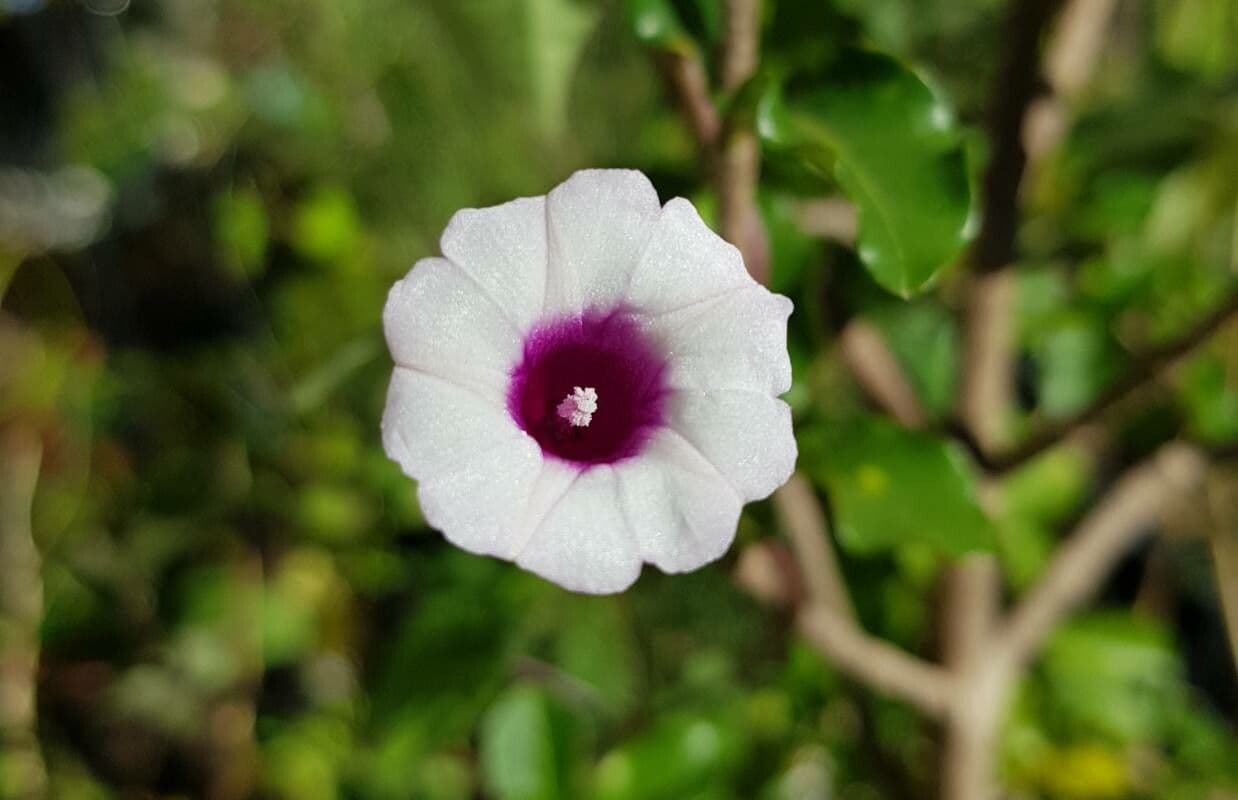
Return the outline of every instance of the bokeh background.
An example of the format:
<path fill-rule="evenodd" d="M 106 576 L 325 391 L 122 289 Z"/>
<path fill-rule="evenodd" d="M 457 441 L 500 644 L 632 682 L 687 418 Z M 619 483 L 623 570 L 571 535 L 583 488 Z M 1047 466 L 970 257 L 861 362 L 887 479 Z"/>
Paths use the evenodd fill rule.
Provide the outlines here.
<path fill-rule="evenodd" d="M 580 166 L 629 166 L 647 171 L 664 198 L 687 195 L 711 218 L 716 201 L 693 139 L 662 80 L 639 3 L 565 0 L 0 0 L 0 507 L 4 521 L 0 564 L 0 798 L 37 797 L 41 771 L 49 798 L 600 798 L 618 800 L 757 798 L 922 798 L 934 795 L 941 730 L 905 704 L 857 686 L 794 632 L 785 598 L 741 554 L 781 536 L 768 503 L 749 507 L 730 555 L 692 575 L 666 577 L 652 568 L 622 597 L 576 597 L 506 564 L 454 550 L 421 521 L 413 488 L 381 451 L 378 427 L 390 366 L 379 323 L 386 290 L 418 258 L 437 253 L 437 237 L 454 210 L 544 192 Z M 1119 0 L 1106 23 L 1102 50 L 1042 139 L 1022 189 L 1016 315 L 1017 432 L 1086 409 L 1143 351 L 1172 340 L 1232 297 L 1238 277 L 1238 5 L 1232 0 Z M 1057 542 L 1119 471 L 1175 436 L 1217 453 L 1216 482 L 1238 438 L 1238 330 L 1223 327 L 1111 416 L 1103 453 L 1056 447 L 985 489 L 1003 502 L 957 509 L 926 474 L 968 456 L 940 435 L 905 443 L 871 410 L 840 356 L 836 333 L 860 313 L 882 333 L 934 423 L 948 430 L 959 388 L 963 268 L 948 265 L 931 291 L 907 302 L 881 289 L 856 255 L 853 214 L 836 185 L 772 161 L 759 197 L 771 244 L 772 287 L 791 296 L 797 430 L 825 446 L 804 446 L 801 465 L 826 500 L 856 488 L 838 475 L 875 447 L 902 478 L 882 506 L 916 513 L 859 516 L 860 541 L 841 541 L 843 567 L 865 628 L 914 652 L 934 654 L 943 541 L 966 535 L 997 553 L 1012 595 L 1032 585 Z M 1099 588 L 1100 600 L 1058 630 L 1020 687 L 999 747 L 1000 777 L 1013 797 L 1061 799 L 1238 797 L 1238 692 L 1207 535 L 1238 520 L 1195 507 L 1162 524 Z M 989 156 L 986 116 L 1011 33 L 1001 0 L 767 2 L 766 60 L 847 42 L 881 50 L 914 67 L 951 107 L 974 186 Z M 685 34 L 711 68 L 722 32 L 718 2 L 674 2 Z M 839 445 L 831 431 L 860 429 L 869 433 Z"/>

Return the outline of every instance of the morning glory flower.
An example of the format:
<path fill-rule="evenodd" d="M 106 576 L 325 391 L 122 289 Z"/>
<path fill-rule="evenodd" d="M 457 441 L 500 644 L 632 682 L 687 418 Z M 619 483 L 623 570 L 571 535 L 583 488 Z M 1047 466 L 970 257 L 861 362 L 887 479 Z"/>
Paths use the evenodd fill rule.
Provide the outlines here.
<path fill-rule="evenodd" d="M 742 504 L 768 496 L 790 476 L 797 455 L 788 406 L 778 398 L 792 383 L 785 328 L 793 304 L 750 279 L 738 251 L 710 230 L 689 201 L 677 197 L 662 205 L 646 176 L 630 169 L 579 171 L 546 195 L 456 213 L 441 238 L 442 257 L 422 259 L 391 289 L 382 318 L 395 366 L 381 426 L 385 451 L 417 484 L 425 520 L 464 550 L 509 560 L 571 590 L 594 593 L 620 592 L 634 582 L 646 561 L 669 573 L 693 570 L 721 556 L 733 540 Z"/>

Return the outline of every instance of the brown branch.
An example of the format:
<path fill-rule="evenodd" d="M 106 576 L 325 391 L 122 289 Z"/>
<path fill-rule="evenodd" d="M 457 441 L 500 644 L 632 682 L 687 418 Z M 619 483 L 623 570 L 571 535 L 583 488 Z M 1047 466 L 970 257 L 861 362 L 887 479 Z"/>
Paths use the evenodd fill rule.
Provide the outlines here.
<path fill-rule="evenodd" d="M 981 451 L 987 453 L 1002 445 L 1013 394 L 1013 324 L 1014 282 L 1010 268 L 1015 259 L 1019 196 L 1027 159 L 1023 135 L 1030 105 L 1042 91 L 1040 41 L 1059 4 L 1059 0 L 1016 0 L 1009 5 L 1003 40 L 1002 59 L 991 90 L 988 128 L 992 155 L 983 179 L 981 227 L 970 257 L 980 276 L 971 286 L 967 322 L 967 346 L 960 400 L 961 417 Z"/>
<path fill-rule="evenodd" d="M 987 554 L 971 554 L 954 563 L 947 572 L 944 588 L 942 623 L 942 662 L 952 669 L 960 671 L 970 670 L 975 662 L 983 656 L 984 645 L 991 632 L 1000 610 L 1000 575 L 994 558 Z"/>
<path fill-rule="evenodd" d="M 755 280 L 763 284 L 769 281 L 769 253 L 767 236 L 756 202 L 760 170 L 760 148 L 756 133 L 749 125 L 724 130 L 717 159 L 715 176 L 719 199 L 719 221 L 722 235 L 737 246 L 742 253 L 746 267 Z M 754 73 L 758 62 L 760 35 L 760 0 L 728 0 L 726 4 L 725 32 L 721 62 L 723 90 L 733 95 Z"/>
<path fill-rule="evenodd" d="M 721 55 L 721 81 L 723 89 L 728 92 L 734 92 L 754 73 L 758 65 L 760 37 L 761 0 L 725 0 L 725 25 Z"/>
<path fill-rule="evenodd" d="M 955 677 L 961 694 L 971 690 L 974 684 L 971 678 L 983 667 L 986 645 L 1000 609 L 1001 577 L 995 558 L 986 554 L 974 554 L 954 563 L 945 576 L 941 618 L 943 662 Z M 979 796 L 980 787 L 989 787 L 993 780 L 991 771 L 997 728 L 995 719 L 955 701 L 947 718 L 941 769 L 941 796 L 947 800 L 964 800 Z"/>
<path fill-rule="evenodd" d="M 800 632 L 840 670 L 862 684 L 910 703 L 928 715 L 939 716 L 949 709 L 953 688 L 951 677 L 943 670 L 910 654 L 891 644 L 867 634 L 836 611 L 822 604 L 804 606 L 796 620 Z"/>
<path fill-rule="evenodd" d="M 705 69 L 697 54 L 662 52 L 657 54 L 657 62 L 696 140 L 706 167 L 712 174 L 719 202 L 718 217 L 721 234 L 739 249 L 749 272 L 758 282 L 767 283 L 769 276 L 769 254 L 767 237 L 756 202 L 760 165 L 760 149 L 756 133 L 747 126 L 724 130 L 716 107 L 711 98 Z M 722 89 L 732 95 L 754 74 L 758 63 L 760 36 L 760 0 L 727 0 L 725 27 L 721 56 Z"/>
<path fill-rule="evenodd" d="M 825 516 L 811 486 L 803 476 L 797 474 L 774 495 L 774 503 L 792 545 L 808 597 L 797 617 L 797 629 L 833 664 L 858 682 L 875 690 L 901 698 L 930 714 L 941 714 L 948 706 L 951 689 L 948 675 L 938 667 L 864 632 L 859 626 L 833 551 Z"/>
<path fill-rule="evenodd" d="M 1039 48 L 1042 36 L 1059 5 L 1059 0 L 1017 0 L 1009 5 L 1003 38 L 1002 60 L 992 86 L 988 125 L 992 154 L 983 179 L 982 226 L 973 250 L 972 260 L 979 271 L 986 272 L 1005 267 L 1014 260 L 1018 212 L 1018 197 L 1026 160 L 1022 137 L 1028 107 L 1041 91 Z"/>
<path fill-rule="evenodd" d="M 659 51 L 655 54 L 656 62 L 688 125 L 698 145 L 706 156 L 706 161 L 712 161 L 712 154 L 721 130 L 721 123 L 710 94 L 708 77 L 700 58 L 694 53 L 688 54 L 676 51 Z"/>
<path fill-rule="evenodd" d="M 39 657 L 39 630 L 43 615 L 43 589 L 39 555 L 33 539 L 31 510 L 42 458 L 42 445 L 37 435 L 15 425 L 6 430 L 0 427 L 0 570 L 4 571 L 0 585 L 0 798 L 36 799 L 45 796 L 47 775 L 37 739 L 36 692 Z"/>
<path fill-rule="evenodd" d="M 1182 338 L 1137 356 L 1125 375 L 1113 383 L 1090 405 L 1073 416 L 1046 426 L 1010 451 L 989 458 L 986 465 L 994 472 L 1004 472 L 1020 465 L 1055 445 L 1077 430 L 1096 420 L 1131 394 L 1158 377 L 1212 336 L 1238 313 L 1238 294 L 1235 294 Z"/>
<path fill-rule="evenodd" d="M 966 323 L 966 351 L 959 407 L 963 423 L 983 455 L 1003 445 L 1013 393 L 1013 329 L 1014 279 L 1010 267 L 1015 258 L 1019 193 L 1027 160 L 1023 137 L 1029 107 L 1041 91 L 1040 41 L 1059 4 L 1058 0 L 1017 0 L 1009 5 L 1003 42 L 1003 56 L 990 93 L 988 128 L 992 155 L 983 179 L 981 227 L 971 254 L 976 271 L 981 274 L 970 287 Z"/>
<path fill-rule="evenodd" d="M 1107 574 L 1169 506 L 1200 486 L 1205 462 L 1191 447 L 1177 443 L 1164 446 L 1157 455 L 1127 472 L 1105 498 L 1087 515 L 1071 538 L 1059 548 L 1038 584 L 1028 593 L 980 647 L 969 663 L 957 665 L 954 673 L 957 690 L 947 716 L 949 734 L 943 772 L 943 799 L 948 800 L 978 800 L 995 796 L 993 760 L 1001 724 L 1013 688 L 1025 666 L 1066 616 L 1099 590 Z"/>
<path fill-rule="evenodd" d="M 875 326 L 861 319 L 853 319 L 844 328 L 839 337 L 841 355 L 862 388 L 873 400 L 903 426 L 910 428 L 923 428 L 927 422 L 927 414 L 914 390 L 880 332 Z"/>
<path fill-rule="evenodd" d="M 1013 405 L 1014 308 L 1016 287 L 1015 275 L 1012 269 L 1004 269 L 990 274 L 976 277 L 971 288 L 966 318 L 966 348 L 960 400 L 960 412 L 964 424 L 982 453 L 992 453 L 1004 444 L 1009 430 L 1009 413 Z"/>
<path fill-rule="evenodd" d="M 1052 37 L 1047 46 L 1044 59 L 1044 70 L 1048 81 L 1056 95 L 1068 98 L 1076 97 L 1084 90 L 1092 77 L 1106 41 L 1106 32 L 1116 4 L 1116 0 L 1070 0 L 1061 12 Z"/>
<path fill-rule="evenodd" d="M 1172 443 L 1162 447 L 1154 457 L 1131 469 L 1084 519 L 1070 539 L 1059 548 L 1036 586 L 1028 592 L 1012 612 L 993 640 L 988 650 L 990 659 L 1014 670 L 1032 657 L 1064 617 L 1092 596 L 1119 559 L 1154 525 L 1167 507 L 1200 487 L 1204 474 L 1204 460 L 1197 451 L 1182 443 Z"/>
<path fill-rule="evenodd" d="M 835 241 L 848 247 L 854 247 L 858 233 L 858 211 L 854 204 L 842 196 L 826 196 L 817 198 L 792 202 L 791 208 L 798 227 L 808 235 Z"/>
<path fill-rule="evenodd" d="M 796 473 L 773 495 L 773 504 L 781 526 L 791 543 L 806 591 L 811 602 L 822 604 L 833 609 L 846 619 L 854 621 L 856 617 L 845 582 L 833 551 L 826 517 L 809 480 L 800 473 Z"/>
<path fill-rule="evenodd" d="M 796 528 L 790 532 L 800 558 L 809 560 L 800 567 L 810 590 L 831 600 L 807 603 L 796 619 L 799 630 L 842 670 L 864 684 L 906 699 L 930 714 L 942 713 L 948 706 L 951 689 L 950 679 L 942 670 L 865 633 L 848 617 L 850 605 L 830 550 L 824 515 L 817 507 L 805 513 L 807 500 L 816 506 L 816 498 L 801 484 L 793 483 L 779 490 L 776 501 L 784 511 L 794 510 Z M 752 276 L 764 284 L 768 279 L 768 243 L 756 202 L 760 155 L 756 134 L 749 129 L 726 130 L 717 152 L 716 177 L 722 235 L 738 247 Z M 723 89 L 733 93 L 754 73 L 758 59 L 760 0 L 729 0 L 726 6 L 726 29 L 722 57 Z M 683 108 L 692 109 L 702 100 L 699 80 L 671 80 Z M 700 118 L 693 124 L 695 130 L 701 130 Z M 810 537 L 815 537 L 817 545 L 810 544 Z M 826 584 L 837 581 L 832 589 Z"/>
<path fill-rule="evenodd" d="M 1044 73 L 1053 94 L 1035 100 L 1029 108 L 1023 131 L 1024 146 L 1027 156 L 1026 171 L 1032 171 L 1043 158 L 1057 147 L 1068 130 L 1073 114 L 1072 103 L 1084 90 L 1090 81 L 1105 44 L 1107 31 L 1117 0 L 1071 0 L 1061 12 L 1051 40 L 1047 44 L 1044 59 Z"/>

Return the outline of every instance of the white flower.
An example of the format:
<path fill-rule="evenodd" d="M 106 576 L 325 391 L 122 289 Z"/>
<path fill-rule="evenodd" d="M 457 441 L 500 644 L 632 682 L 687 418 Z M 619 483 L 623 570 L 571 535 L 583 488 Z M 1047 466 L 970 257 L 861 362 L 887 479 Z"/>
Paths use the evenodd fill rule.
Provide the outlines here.
<path fill-rule="evenodd" d="M 768 496 L 790 476 L 796 455 L 789 408 L 778 398 L 792 383 L 785 338 L 791 302 L 752 281 L 737 250 L 707 228 L 689 201 L 676 197 L 662 207 L 648 178 L 634 170 L 586 170 L 575 174 L 547 195 L 456 213 L 440 240 L 443 257 L 423 259 L 391 289 L 383 315 L 386 335 L 395 364 L 382 425 L 385 450 L 417 484 L 424 518 L 463 550 L 504 558 L 574 591 L 613 593 L 629 587 L 646 561 L 669 573 L 693 570 L 721 556 L 733 540 L 742 504 Z"/>

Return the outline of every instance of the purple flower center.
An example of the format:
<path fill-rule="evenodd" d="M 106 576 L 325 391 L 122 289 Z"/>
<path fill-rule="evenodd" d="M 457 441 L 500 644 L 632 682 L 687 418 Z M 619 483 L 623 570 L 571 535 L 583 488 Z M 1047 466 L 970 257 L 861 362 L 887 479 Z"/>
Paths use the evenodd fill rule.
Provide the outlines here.
<path fill-rule="evenodd" d="M 666 359 L 641 330 L 633 315 L 621 308 L 608 311 L 588 310 L 581 314 L 537 325 L 525 339 L 522 358 L 513 371 L 507 397 L 508 410 L 521 428 L 535 438 L 546 454 L 582 465 L 609 464 L 637 455 L 655 430 L 665 422 L 665 408 L 669 390 L 666 381 Z"/>

